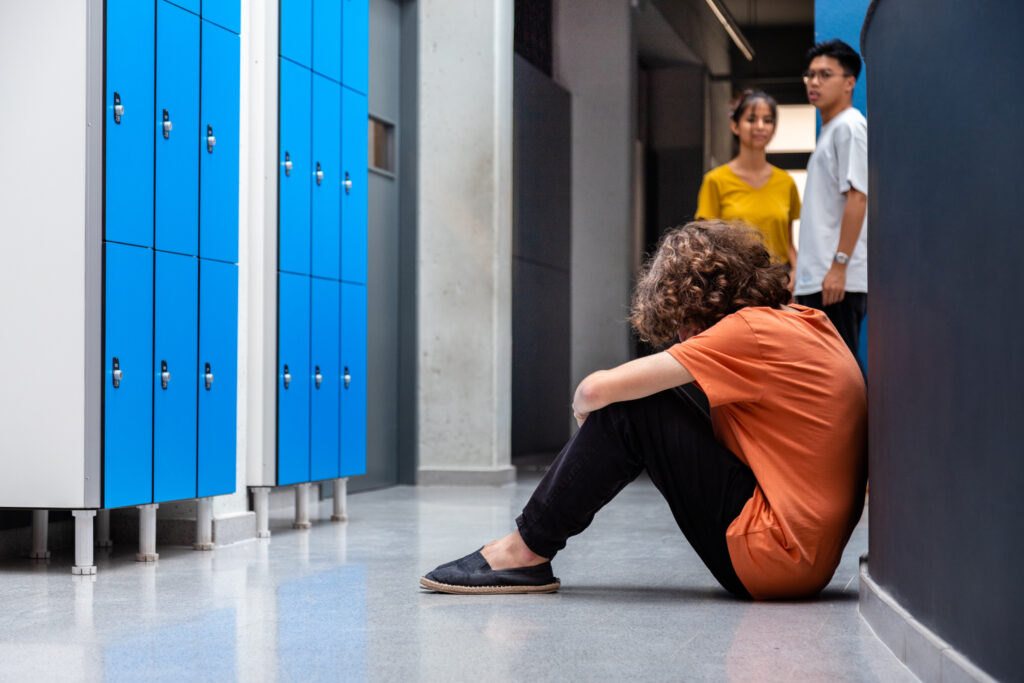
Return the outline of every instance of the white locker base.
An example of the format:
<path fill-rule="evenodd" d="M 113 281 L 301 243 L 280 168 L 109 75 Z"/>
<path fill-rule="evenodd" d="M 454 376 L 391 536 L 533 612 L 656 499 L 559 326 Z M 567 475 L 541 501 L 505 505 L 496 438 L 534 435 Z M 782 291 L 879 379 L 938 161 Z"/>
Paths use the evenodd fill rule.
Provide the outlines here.
<path fill-rule="evenodd" d="M 44 560 L 50 558 L 50 553 L 47 548 L 48 544 L 48 510 L 33 510 L 32 535 L 32 549 L 29 555 L 30 558 L 36 560 Z"/>
<path fill-rule="evenodd" d="M 96 568 L 93 562 L 93 519 L 96 515 L 96 510 L 73 510 L 72 514 L 75 520 L 75 563 L 71 570 L 74 575 L 91 575 L 96 573 Z"/>
<path fill-rule="evenodd" d="M 196 526 L 196 541 L 192 547 L 196 550 L 206 551 L 214 549 L 213 536 L 212 498 L 207 497 L 197 499 Z"/>
<path fill-rule="evenodd" d="M 332 521 L 340 522 L 348 520 L 347 509 L 347 478 L 334 479 L 334 493 Z"/>
<path fill-rule="evenodd" d="M 159 504 L 138 505 L 139 515 L 139 551 L 136 555 L 136 560 L 140 562 L 155 562 L 159 556 L 156 550 L 156 514 Z"/>
<path fill-rule="evenodd" d="M 110 531 L 110 513 L 109 509 L 103 509 L 96 512 L 95 529 L 95 546 L 102 548 L 109 548 L 113 546 Z"/>
<path fill-rule="evenodd" d="M 296 529 L 310 529 L 312 525 L 310 521 L 309 512 L 309 492 L 311 487 L 311 483 L 302 483 L 295 486 L 295 497 L 296 501 L 295 508 L 295 520 L 292 526 Z"/>
<path fill-rule="evenodd" d="M 269 499 L 270 487 L 252 487 L 253 497 L 253 504 L 256 515 L 256 538 L 269 538 L 271 534 L 269 528 Z"/>

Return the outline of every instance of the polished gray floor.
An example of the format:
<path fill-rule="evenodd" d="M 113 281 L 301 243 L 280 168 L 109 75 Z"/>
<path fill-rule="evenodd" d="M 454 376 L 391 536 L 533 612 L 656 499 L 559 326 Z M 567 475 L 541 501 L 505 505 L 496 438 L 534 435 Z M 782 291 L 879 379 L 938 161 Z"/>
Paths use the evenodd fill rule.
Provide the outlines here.
<path fill-rule="evenodd" d="M 135 563 L 134 548 L 120 547 L 97 557 L 97 577 L 71 577 L 71 556 L 57 555 L 46 565 L 11 559 L 0 564 L 0 680 L 396 680 L 455 681 L 508 680 L 732 680 L 745 681 L 916 680 L 862 622 L 857 611 L 857 557 L 866 550 L 866 521 L 857 530 L 833 582 L 818 601 L 795 603 L 749 604 L 733 600 L 720 590 L 675 527 L 665 504 L 648 480 L 635 482 L 597 516 L 591 529 L 573 540 L 553 564 L 564 585 L 558 594 L 525 596 L 455 596 L 422 592 L 416 582 L 422 573 L 507 532 L 538 476 L 525 474 L 518 485 L 501 488 L 393 488 L 349 496 L 349 523 L 317 522 L 311 531 L 293 531 L 285 517 L 275 517 L 272 538 L 203 552 L 162 546 L 157 564 Z"/>

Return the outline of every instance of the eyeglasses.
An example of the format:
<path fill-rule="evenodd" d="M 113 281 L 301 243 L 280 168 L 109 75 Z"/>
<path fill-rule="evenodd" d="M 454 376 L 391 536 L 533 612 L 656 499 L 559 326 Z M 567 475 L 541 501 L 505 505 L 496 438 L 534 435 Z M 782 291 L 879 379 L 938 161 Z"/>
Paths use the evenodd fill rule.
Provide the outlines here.
<path fill-rule="evenodd" d="M 828 69 L 824 69 L 820 71 L 808 70 L 801 76 L 805 84 L 817 79 L 821 82 L 829 80 L 834 75 L 839 75 Z"/>

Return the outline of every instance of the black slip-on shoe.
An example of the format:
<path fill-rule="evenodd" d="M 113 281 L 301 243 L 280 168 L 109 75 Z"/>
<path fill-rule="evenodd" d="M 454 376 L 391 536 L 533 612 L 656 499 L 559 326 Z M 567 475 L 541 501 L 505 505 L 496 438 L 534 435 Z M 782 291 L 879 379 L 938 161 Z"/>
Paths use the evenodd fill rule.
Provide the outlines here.
<path fill-rule="evenodd" d="M 560 582 L 553 574 L 550 562 L 535 566 L 493 571 L 479 550 L 460 559 L 441 565 L 420 579 L 420 587 L 439 592 L 465 594 L 551 593 L 559 590 Z"/>

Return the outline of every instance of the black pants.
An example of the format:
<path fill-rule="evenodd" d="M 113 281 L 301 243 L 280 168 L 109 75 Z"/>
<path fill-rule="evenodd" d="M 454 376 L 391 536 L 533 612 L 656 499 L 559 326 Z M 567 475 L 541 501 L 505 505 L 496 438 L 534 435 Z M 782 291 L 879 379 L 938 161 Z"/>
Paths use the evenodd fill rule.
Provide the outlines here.
<path fill-rule="evenodd" d="M 867 304 L 867 293 L 845 292 L 843 300 L 828 306 L 823 306 L 823 297 L 821 292 L 797 296 L 797 304 L 821 310 L 826 314 L 850 349 L 856 359 L 858 352 L 861 324 L 866 314 Z"/>
<path fill-rule="evenodd" d="M 709 420 L 693 400 L 674 389 L 634 401 L 613 404 L 592 413 L 558 456 L 516 521 L 522 538 L 534 553 L 550 559 L 564 547 L 568 538 L 586 529 L 596 513 L 644 469 L 667 501 L 680 529 L 720 584 L 738 597 L 751 598 L 733 570 L 726 542 L 726 530 L 752 496 L 756 481 L 752 471 L 716 440 Z"/>

